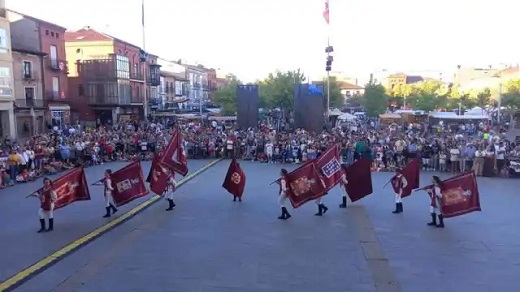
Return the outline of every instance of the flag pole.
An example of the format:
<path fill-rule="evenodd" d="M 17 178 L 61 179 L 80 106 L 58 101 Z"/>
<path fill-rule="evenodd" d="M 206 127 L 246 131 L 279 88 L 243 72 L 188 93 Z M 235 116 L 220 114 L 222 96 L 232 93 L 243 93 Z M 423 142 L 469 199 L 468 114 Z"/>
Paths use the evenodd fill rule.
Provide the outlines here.
<path fill-rule="evenodd" d="M 331 71 L 327 70 L 327 95 L 326 110 L 327 122 L 329 122 L 330 112 L 330 72 Z M 327 47 L 331 46 L 330 45 L 330 36 L 328 31 L 327 42 Z M 327 52 L 327 60 L 330 56 L 330 52 Z"/>
<path fill-rule="evenodd" d="M 145 0 L 142 0 L 142 45 L 144 53 L 145 60 L 143 68 L 144 88 L 143 104 L 143 108 L 144 120 L 147 121 L 148 119 L 148 109 L 147 88 L 147 70 L 146 70 L 148 58 L 147 56 L 146 49 L 145 27 Z"/>

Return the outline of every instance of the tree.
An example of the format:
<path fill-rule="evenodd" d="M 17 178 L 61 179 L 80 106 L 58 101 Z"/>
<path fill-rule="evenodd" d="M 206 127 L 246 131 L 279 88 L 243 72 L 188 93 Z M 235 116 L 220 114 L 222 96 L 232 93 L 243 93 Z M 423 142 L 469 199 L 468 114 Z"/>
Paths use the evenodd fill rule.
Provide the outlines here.
<path fill-rule="evenodd" d="M 514 79 L 509 81 L 503 86 L 504 92 L 502 95 L 502 102 L 501 100 L 502 105 L 509 108 L 520 109 L 520 79 Z"/>
<path fill-rule="evenodd" d="M 369 83 L 365 86 L 365 90 L 364 92 L 362 102 L 368 116 L 372 117 L 377 116 L 380 114 L 385 113 L 388 105 L 388 96 L 385 91 L 385 88 L 379 84 Z"/>
<path fill-rule="evenodd" d="M 287 112 L 293 109 L 294 103 L 294 85 L 302 83 L 305 81 L 305 76 L 299 69 L 294 71 L 288 71 L 284 72 L 278 71 L 274 73 L 270 73 L 268 77 L 259 84 L 259 94 L 262 101 L 267 107 L 274 108 L 280 108 L 284 111 Z"/>
<path fill-rule="evenodd" d="M 485 88 L 485 89 L 477 94 L 477 102 L 479 107 L 483 108 L 491 103 L 491 91 L 489 88 Z"/>
<path fill-rule="evenodd" d="M 227 76 L 228 81 L 228 85 L 225 87 L 220 89 L 215 92 L 214 103 L 221 107 L 221 114 L 225 116 L 230 115 L 235 115 L 237 110 L 237 86 L 243 83 L 234 75 Z"/>
<path fill-rule="evenodd" d="M 343 107 L 345 104 L 345 99 L 341 92 L 340 84 L 339 83 L 336 78 L 337 77 L 330 77 L 330 107 Z M 327 80 L 325 77 L 323 80 L 325 97 L 326 97 L 327 91 Z"/>

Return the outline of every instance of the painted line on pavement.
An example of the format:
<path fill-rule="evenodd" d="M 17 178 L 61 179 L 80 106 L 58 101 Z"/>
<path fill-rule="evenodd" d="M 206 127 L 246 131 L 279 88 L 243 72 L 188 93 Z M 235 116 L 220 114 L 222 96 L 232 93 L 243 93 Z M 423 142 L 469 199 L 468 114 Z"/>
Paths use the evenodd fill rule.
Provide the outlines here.
<path fill-rule="evenodd" d="M 389 261 L 384 252 L 380 242 L 377 236 L 372 223 L 363 205 L 350 205 L 348 210 L 348 215 L 354 223 L 361 247 L 375 286 L 377 292 L 401 292 L 402 290 L 397 278 L 393 270 L 390 266 Z"/>
<path fill-rule="evenodd" d="M 120 216 L 100 227 L 92 231 L 86 235 L 68 244 L 62 248 L 25 269 L 6 280 L 0 284 L 0 292 L 4 292 L 11 291 L 18 287 L 32 277 L 42 272 L 68 255 L 96 239 L 105 233 L 127 221 L 153 204 L 159 201 L 162 197 L 155 194 L 153 197 L 126 212 Z M 178 187 L 181 186 L 218 163 L 224 159 L 220 158 L 212 161 L 194 172 L 189 174 L 178 183 Z"/>

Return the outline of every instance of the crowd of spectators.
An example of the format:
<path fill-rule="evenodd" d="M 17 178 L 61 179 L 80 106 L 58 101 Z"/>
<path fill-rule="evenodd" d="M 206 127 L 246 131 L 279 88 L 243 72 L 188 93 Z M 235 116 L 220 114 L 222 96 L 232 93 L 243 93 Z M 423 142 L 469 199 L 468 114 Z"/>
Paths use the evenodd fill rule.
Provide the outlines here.
<path fill-rule="evenodd" d="M 394 171 L 417 156 L 421 158 L 423 170 L 456 173 L 474 169 L 477 175 L 510 177 L 517 175 L 520 171 L 514 162 L 520 157 L 520 144 L 507 136 L 503 130 L 481 123 L 426 124 L 382 125 L 378 122 L 362 121 L 325 130 L 320 133 L 312 133 L 299 129 L 283 131 L 273 129 L 265 120 L 255 128 L 240 130 L 231 123 L 214 122 L 204 125 L 198 122 L 178 122 L 179 129 L 183 132 L 186 155 L 192 159 L 226 157 L 235 157 L 267 163 L 298 163 L 313 159 L 326 149 L 335 144 L 340 146 L 342 163 L 351 164 L 362 156 L 373 159 L 373 171 Z M 126 122 L 111 126 L 92 128 L 70 127 L 33 137 L 19 144 L 6 138 L 0 148 L 0 158 L 1 188 L 33 180 L 41 176 L 55 174 L 80 165 L 85 167 L 114 161 L 149 160 L 169 142 L 174 125 L 168 121 L 149 123 Z"/>

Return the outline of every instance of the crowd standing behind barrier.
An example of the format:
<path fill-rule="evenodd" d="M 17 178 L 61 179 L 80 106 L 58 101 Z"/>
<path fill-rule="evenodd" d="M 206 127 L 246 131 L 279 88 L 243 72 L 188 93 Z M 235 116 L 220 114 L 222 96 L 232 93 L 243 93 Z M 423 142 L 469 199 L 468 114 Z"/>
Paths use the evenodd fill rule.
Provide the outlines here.
<path fill-rule="evenodd" d="M 508 177 L 518 175 L 520 163 L 520 146 L 516 141 L 512 141 L 499 129 L 492 130 L 485 124 L 408 125 L 404 127 L 396 124 L 383 127 L 373 121 L 359 122 L 347 127 L 341 126 L 319 133 L 312 133 L 299 129 L 287 131 L 277 131 L 263 120 L 256 128 L 239 130 L 232 124 L 219 124 L 214 122 L 206 127 L 198 123 L 182 123 L 178 125 L 184 137 L 184 147 L 188 158 L 195 159 L 234 157 L 266 163 L 301 163 L 316 158 L 320 152 L 335 144 L 340 144 L 342 163 L 351 164 L 362 156 L 373 159 L 373 171 L 393 171 L 398 167 L 402 167 L 415 157 L 420 157 L 423 163 L 423 170 L 428 170 L 454 173 L 473 170 L 479 175 Z M 128 122 L 110 126 L 83 129 L 77 126 L 33 137 L 20 144 L 5 139 L 0 149 L 1 188 L 33 180 L 41 176 L 55 174 L 79 166 L 87 167 L 114 161 L 149 160 L 167 144 L 174 129 L 172 123 L 144 123 Z"/>

